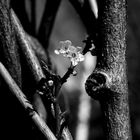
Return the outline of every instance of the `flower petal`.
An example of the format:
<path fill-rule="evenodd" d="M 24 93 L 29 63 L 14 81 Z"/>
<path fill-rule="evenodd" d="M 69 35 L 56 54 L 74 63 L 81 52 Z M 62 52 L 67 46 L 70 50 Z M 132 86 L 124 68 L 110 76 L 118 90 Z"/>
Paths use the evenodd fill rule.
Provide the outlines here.
<path fill-rule="evenodd" d="M 82 47 L 77 46 L 77 48 L 76 46 L 77 52 L 82 52 Z"/>
<path fill-rule="evenodd" d="M 69 46 L 69 51 L 72 52 L 77 52 L 77 49 L 73 46 Z"/>
<path fill-rule="evenodd" d="M 79 58 L 80 60 L 78 61 L 84 61 L 85 57 L 84 59 L 84 55 L 80 54 L 79 53 Z"/>
<path fill-rule="evenodd" d="M 65 45 L 70 46 L 72 45 L 72 42 L 70 40 L 66 40 L 65 42 L 64 40 Z"/>
<path fill-rule="evenodd" d="M 65 57 L 69 58 L 72 63 L 73 66 L 76 66 L 79 62 L 84 61 L 84 55 L 82 55 L 81 51 L 82 53 L 82 48 L 78 46 L 78 47 L 73 46 L 71 41 L 69 40 L 65 40 L 67 41 L 60 41 L 59 46 L 60 44 L 60 49 L 56 50 L 55 51 L 55 52 L 57 55 L 61 54 Z"/>
<path fill-rule="evenodd" d="M 54 50 L 54 53 L 58 55 L 60 54 L 58 50 Z"/>

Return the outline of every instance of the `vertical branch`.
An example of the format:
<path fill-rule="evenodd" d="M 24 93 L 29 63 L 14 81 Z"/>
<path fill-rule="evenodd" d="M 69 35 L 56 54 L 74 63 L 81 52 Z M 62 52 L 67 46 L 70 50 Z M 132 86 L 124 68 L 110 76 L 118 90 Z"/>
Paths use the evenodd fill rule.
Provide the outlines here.
<path fill-rule="evenodd" d="M 35 53 L 31 47 L 28 38 L 29 38 L 24 31 L 20 23 L 13 10 L 11 10 L 12 21 L 15 28 L 15 31 L 19 40 L 19 42 L 21 46 L 21 47 L 26 59 L 31 71 L 32 72 L 36 82 L 38 82 L 43 78 L 45 79 L 47 75 L 45 76 L 43 72 L 39 62 L 35 54 Z M 66 140 L 67 137 L 67 140 L 72 140 L 71 134 L 70 133 L 67 127 L 65 127 L 62 134 L 62 137 Z M 40 103 L 41 105 L 42 103 L 42 99 Z M 44 107 L 44 105 L 41 106 Z M 39 97 L 41 100 L 40 96 Z"/>
<path fill-rule="evenodd" d="M 30 34 L 32 34 L 32 30 L 28 15 L 27 11 L 26 10 L 25 4 L 25 0 L 19 0 L 21 1 L 14 0 L 10 0 L 10 3 L 11 7 L 12 7 L 19 18 L 21 22 L 22 23 L 25 30 L 27 32 Z"/>
<path fill-rule="evenodd" d="M 35 54 L 35 53 L 32 48 L 30 43 L 29 42 L 28 38 L 29 38 L 26 34 L 21 25 L 13 10 L 11 10 L 11 12 L 12 22 L 15 28 L 15 30 L 20 46 L 21 44 L 21 49 L 25 57 L 27 63 L 29 67 L 32 74 L 33 74 L 34 80 L 37 84 L 42 78 L 45 78 L 45 76 L 42 70 L 39 62 Z M 33 95 L 34 99 L 34 105 L 35 105 L 37 110 L 39 114 L 42 118 L 46 119 L 46 110 L 42 100 L 39 94 L 35 94 Z"/>
<path fill-rule="evenodd" d="M 1 2 L 0 3 L 0 58 L 1 60 L 5 65 L 14 79 L 21 88 L 21 68 L 19 56 L 18 51 L 18 47 L 16 41 L 14 29 L 12 25 L 10 14 L 8 7 L 7 7 L 6 3 L 5 4 Z M 4 1 L 6 2 L 7 2 L 8 1 Z"/>
<path fill-rule="evenodd" d="M 34 77 L 35 77 L 35 81 L 38 82 L 43 78 L 45 77 L 43 73 L 39 62 L 35 54 L 35 53 L 31 47 L 31 44 L 29 43 L 28 36 L 26 36 L 26 34 L 20 23 L 13 10 L 11 10 L 12 21 L 15 28 L 15 32 L 17 33 L 18 39 L 21 46 L 21 48 L 24 54 L 26 59 L 31 71 L 32 72 Z"/>
<path fill-rule="evenodd" d="M 128 94 L 127 80 L 126 67 L 126 61 L 125 57 L 126 49 L 126 0 L 103 0 L 99 5 L 99 17 L 98 22 L 99 28 L 98 48 L 99 52 L 97 56 L 97 66 L 93 72 L 89 77 L 86 82 L 86 89 L 88 94 L 93 98 L 99 100 L 104 115 L 105 129 L 107 139 L 110 140 L 114 139 L 115 140 L 121 139 L 126 140 L 131 140 L 130 121 L 129 111 Z"/>

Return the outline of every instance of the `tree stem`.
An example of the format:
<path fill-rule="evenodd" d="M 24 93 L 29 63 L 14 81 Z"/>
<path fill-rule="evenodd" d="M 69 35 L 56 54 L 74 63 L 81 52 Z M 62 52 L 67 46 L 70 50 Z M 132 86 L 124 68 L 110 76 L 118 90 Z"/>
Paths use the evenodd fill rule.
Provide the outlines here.
<path fill-rule="evenodd" d="M 25 32 L 22 27 L 19 21 L 14 12 L 14 11 L 11 10 L 11 14 L 13 19 L 13 23 L 15 27 L 15 30 L 19 40 L 19 42 L 21 46 L 22 52 L 23 52 L 27 62 L 30 68 L 31 72 L 32 72 L 36 82 L 38 82 L 43 78 L 47 79 L 46 78 L 47 75 L 44 75 L 44 74 L 41 67 L 38 59 L 35 54 L 35 53 L 32 48 L 30 43 L 29 42 L 28 37 L 27 37 Z M 67 137 L 71 140 L 71 134 L 70 134 L 68 129 L 66 128 L 65 128 L 62 135 L 64 139 Z M 41 101 L 40 103 L 42 103 Z"/>
<path fill-rule="evenodd" d="M 16 40 L 15 34 L 11 19 L 10 13 L 6 3 L 7 2 L 6 0 L 4 5 L 1 1 L 0 4 L 0 45 L 0 58 L 1 60 L 4 64 L 14 79 L 21 88 L 21 70 L 20 59 L 18 50 L 18 46 Z"/>
<path fill-rule="evenodd" d="M 103 0 L 99 5 L 98 32 L 99 37 L 98 40 L 98 44 L 97 48 L 98 50 L 97 61 L 97 65 L 95 69 L 88 79 L 87 78 L 86 87 L 87 93 L 93 98 L 99 100 L 101 105 L 104 116 L 104 124 L 107 140 L 116 140 L 120 139 L 127 140 L 131 140 L 130 121 L 129 111 L 128 94 L 128 90 L 126 70 L 126 62 L 125 58 L 126 48 L 126 0 Z"/>
<path fill-rule="evenodd" d="M 21 104 L 25 109 L 30 117 L 31 117 L 33 121 L 39 129 L 44 135 L 47 138 L 45 139 L 52 140 L 56 140 L 56 138 L 49 128 L 43 120 L 37 113 L 34 109 L 30 102 L 28 101 L 26 97 L 15 82 L 10 75 L 2 63 L 0 61 L 0 74 L 3 78 L 6 83 L 11 91 L 17 98 Z"/>

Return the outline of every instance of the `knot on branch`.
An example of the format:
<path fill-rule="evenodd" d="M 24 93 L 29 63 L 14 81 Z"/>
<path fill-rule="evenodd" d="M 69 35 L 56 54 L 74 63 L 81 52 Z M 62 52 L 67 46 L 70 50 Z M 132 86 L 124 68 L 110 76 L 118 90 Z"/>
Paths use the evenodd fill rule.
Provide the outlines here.
<path fill-rule="evenodd" d="M 108 89 L 106 82 L 107 84 L 107 79 L 106 75 L 105 75 L 101 73 L 92 73 L 88 78 L 86 81 L 85 86 L 86 91 L 88 95 L 97 100 L 99 100 L 105 97 L 108 97 L 108 93 L 110 93 L 109 90 L 110 92 L 109 87 Z"/>

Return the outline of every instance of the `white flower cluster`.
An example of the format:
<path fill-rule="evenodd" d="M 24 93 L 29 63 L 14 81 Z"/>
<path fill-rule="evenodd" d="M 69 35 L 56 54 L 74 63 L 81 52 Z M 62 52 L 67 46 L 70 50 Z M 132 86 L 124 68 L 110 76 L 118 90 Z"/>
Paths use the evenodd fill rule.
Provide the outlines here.
<path fill-rule="evenodd" d="M 60 41 L 60 48 L 59 49 L 54 51 L 57 55 L 61 54 L 65 57 L 69 58 L 73 66 L 76 66 L 79 62 L 84 61 L 84 55 L 80 52 L 82 52 L 82 48 L 81 47 L 77 47 L 73 46 L 71 41 L 69 40 L 65 40 L 67 41 Z"/>

